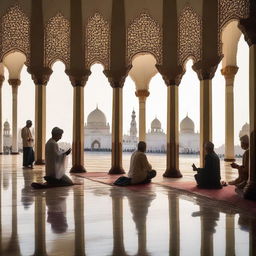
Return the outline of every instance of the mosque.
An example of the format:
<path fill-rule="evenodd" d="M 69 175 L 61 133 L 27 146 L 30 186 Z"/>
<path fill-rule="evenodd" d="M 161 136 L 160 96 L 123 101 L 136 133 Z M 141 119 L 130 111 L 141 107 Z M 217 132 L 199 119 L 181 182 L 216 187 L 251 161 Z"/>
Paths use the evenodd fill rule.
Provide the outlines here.
<path fill-rule="evenodd" d="M 103 111 L 98 108 L 98 106 L 87 116 L 87 122 L 84 128 L 84 138 L 85 144 L 84 146 L 85 150 L 98 151 L 111 151 L 111 139 L 110 126 Z M 199 133 L 194 131 L 194 122 L 187 116 L 180 122 L 180 153 L 199 153 Z M 166 134 L 162 128 L 161 122 L 156 117 L 151 123 L 151 129 L 146 133 L 146 137 L 147 147 L 148 152 L 166 152 Z M 136 148 L 139 139 L 138 135 L 136 119 L 136 114 L 134 110 L 133 110 L 131 115 L 130 130 L 129 134 L 125 134 L 123 137 L 123 151 L 134 151 Z"/>

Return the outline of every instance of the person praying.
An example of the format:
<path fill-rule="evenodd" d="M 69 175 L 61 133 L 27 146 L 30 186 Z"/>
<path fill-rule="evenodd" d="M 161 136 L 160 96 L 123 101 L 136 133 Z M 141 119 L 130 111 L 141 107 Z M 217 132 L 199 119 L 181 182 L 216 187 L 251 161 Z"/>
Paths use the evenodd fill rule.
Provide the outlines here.
<path fill-rule="evenodd" d="M 221 183 L 220 168 L 220 161 L 218 156 L 214 151 L 214 145 L 212 142 L 208 142 L 206 143 L 205 144 L 205 149 L 206 153 L 205 158 L 205 164 L 204 168 L 197 168 L 194 163 L 192 166 L 194 172 L 195 171 L 198 173 L 194 175 L 196 181 L 199 188 L 210 189 L 221 189 L 222 187 Z"/>
<path fill-rule="evenodd" d="M 31 120 L 27 120 L 26 122 L 26 126 L 22 128 L 21 133 L 22 142 L 23 146 L 23 167 L 26 168 L 33 168 L 34 158 L 34 152 L 33 147 L 34 141 L 30 128 L 32 126 L 32 122 Z"/>

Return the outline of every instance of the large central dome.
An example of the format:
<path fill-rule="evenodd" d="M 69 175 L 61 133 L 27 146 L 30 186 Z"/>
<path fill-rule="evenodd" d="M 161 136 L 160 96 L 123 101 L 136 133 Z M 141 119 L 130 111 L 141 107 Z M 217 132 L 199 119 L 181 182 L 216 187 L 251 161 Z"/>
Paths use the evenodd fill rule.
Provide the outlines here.
<path fill-rule="evenodd" d="M 98 127 L 102 126 L 106 126 L 106 118 L 104 113 L 99 109 L 98 110 L 98 106 L 97 105 L 96 109 L 91 112 L 88 116 L 87 121 L 87 125 L 90 126 Z"/>
<path fill-rule="evenodd" d="M 181 121 L 180 126 L 180 132 L 183 133 L 194 133 L 194 121 L 193 123 L 192 119 L 189 118 L 188 115 Z"/>

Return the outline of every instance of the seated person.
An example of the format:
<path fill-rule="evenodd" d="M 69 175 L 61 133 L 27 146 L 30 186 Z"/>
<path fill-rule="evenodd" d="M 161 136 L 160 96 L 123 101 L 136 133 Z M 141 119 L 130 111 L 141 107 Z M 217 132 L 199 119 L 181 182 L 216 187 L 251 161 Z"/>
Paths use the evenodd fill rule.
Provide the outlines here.
<path fill-rule="evenodd" d="M 146 148 L 146 143 L 142 141 L 141 140 L 138 144 L 137 151 L 133 152 L 133 153 L 130 160 L 130 168 L 128 174 L 128 176 L 131 180 L 131 184 L 135 184 L 148 183 L 152 181 L 150 180 L 156 176 L 156 171 L 152 170 L 152 166 L 149 163 L 145 154 Z"/>
<path fill-rule="evenodd" d="M 214 145 L 212 142 L 209 142 L 205 143 L 205 149 L 206 153 L 205 158 L 205 164 L 204 168 L 198 168 L 193 164 L 192 166 L 194 171 L 198 171 L 197 172 L 194 176 L 199 188 L 212 189 L 218 189 L 222 188 L 222 186 L 220 180 L 221 180 L 220 173 L 220 162 L 219 158 L 215 152 L 214 151 Z"/>
<path fill-rule="evenodd" d="M 65 171 L 64 164 L 66 155 L 70 154 L 71 150 L 72 149 L 68 149 L 67 151 L 60 150 L 57 142 L 62 138 L 63 130 L 55 126 L 52 130 L 52 137 L 50 138 L 46 144 L 45 149 L 45 165 L 46 175 L 44 178 L 47 182 L 43 184 L 37 183 L 31 183 L 32 187 L 37 188 L 45 187 L 66 186 L 74 185 L 74 184 L 70 178 L 66 175 L 65 176 Z"/>
<path fill-rule="evenodd" d="M 233 163 L 232 162 L 231 167 L 238 170 L 238 178 L 234 180 L 229 182 L 230 185 L 236 185 L 238 188 L 243 189 L 247 183 L 249 170 L 249 139 L 248 135 L 245 135 L 240 138 L 241 146 L 241 148 L 245 151 L 242 158 L 242 165 L 237 165 L 239 164 Z"/>

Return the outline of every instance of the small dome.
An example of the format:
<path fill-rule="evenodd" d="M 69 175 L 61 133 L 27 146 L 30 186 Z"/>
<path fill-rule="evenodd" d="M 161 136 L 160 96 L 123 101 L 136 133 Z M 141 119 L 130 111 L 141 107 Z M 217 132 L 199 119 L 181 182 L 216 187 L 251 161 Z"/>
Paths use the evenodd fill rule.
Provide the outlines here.
<path fill-rule="evenodd" d="M 241 131 L 239 133 L 239 137 L 241 137 L 245 135 L 248 135 L 249 137 L 249 132 L 250 128 L 248 123 L 246 122 L 242 127 Z"/>
<path fill-rule="evenodd" d="M 8 121 L 5 121 L 4 124 L 4 129 L 10 129 L 10 125 Z"/>
<path fill-rule="evenodd" d="M 180 129 L 181 133 L 194 133 L 194 121 L 193 123 L 192 119 L 189 118 L 188 115 L 181 121 L 180 125 Z"/>
<path fill-rule="evenodd" d="M 156 117 L 151 123 L 151 129 L 161 129 L 161 123 Z"/>
<path fill-rule="evenodd" d="M 96 107 L 96 109 L 91 112 L 88 116 L 87 121 L 87 125 L 93 124 L 94 125 L 106 125 L 106 118 L 104 113 Z"/>

